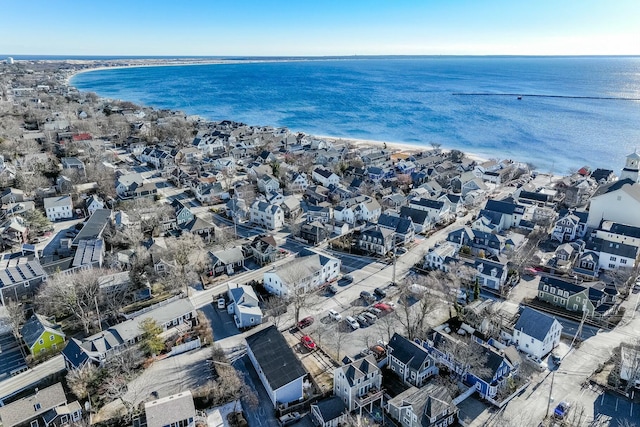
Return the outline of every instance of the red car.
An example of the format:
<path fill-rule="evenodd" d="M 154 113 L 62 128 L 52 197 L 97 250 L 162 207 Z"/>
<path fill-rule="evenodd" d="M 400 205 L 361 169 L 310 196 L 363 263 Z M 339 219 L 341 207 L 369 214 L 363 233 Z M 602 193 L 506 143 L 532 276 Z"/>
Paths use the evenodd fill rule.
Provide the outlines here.
<path fill-rule="evenodd" d="M 303 346 L 310 350 L 315 350 L 316 346 L 316 344 L 310 336 L 306 335 L 301 338 L 301 342 Z"/>
<path fill-rule="evenodd" d="M 383 311 L 389 312 L 393 311 L 393 308 L 389 305 L 385 303 L 378 303 L 373 306 L 374 307 Z"/>
<path fill-rule="evenodd" d="M 308 316 L 299 321 L 297 324 L 298 329 L 302 329 L 307 327 L 313 324 L 314 320 L 315 319 L 311 316 Z"/>

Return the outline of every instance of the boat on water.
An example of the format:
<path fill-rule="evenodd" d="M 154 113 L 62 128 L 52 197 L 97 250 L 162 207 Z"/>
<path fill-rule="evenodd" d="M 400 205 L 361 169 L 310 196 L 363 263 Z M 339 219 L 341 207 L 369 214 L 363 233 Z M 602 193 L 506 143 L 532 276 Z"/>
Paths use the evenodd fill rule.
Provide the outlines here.
<path fill-rule="evenodd" d="M 519 100 L 522 100 L 522 96 L 517 96 L 518 101 Z"/>

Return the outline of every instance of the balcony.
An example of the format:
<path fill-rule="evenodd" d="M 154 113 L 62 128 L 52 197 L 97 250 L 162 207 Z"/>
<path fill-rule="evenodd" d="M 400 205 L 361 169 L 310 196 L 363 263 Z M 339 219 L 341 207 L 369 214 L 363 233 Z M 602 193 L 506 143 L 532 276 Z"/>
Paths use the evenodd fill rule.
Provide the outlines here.
<path fill-rule="evenodd" d="M 361 396 L 356 396 L 355 401 L 358 407 L 362 407 L 380 399 L 382 399 L 384 393 L 384 389 L 380 388 L 373 388 L 366 393 Z"/>

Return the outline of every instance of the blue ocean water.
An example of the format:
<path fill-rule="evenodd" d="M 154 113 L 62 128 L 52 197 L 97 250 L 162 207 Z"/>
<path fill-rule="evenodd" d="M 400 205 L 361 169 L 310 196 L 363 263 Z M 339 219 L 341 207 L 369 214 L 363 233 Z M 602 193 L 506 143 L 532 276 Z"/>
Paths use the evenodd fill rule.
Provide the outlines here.
<path fill-rule="evenodd" d="M 214 120 L 228 119 L 255 125 L 285 126 L 292 130 L 315 134 L 409 143 L 429 147 L 431 142 L 492 158 L 510 158 L 535 164 L 539 170 L 561 173 L 585 165 L 620 170 L 625 157 L 640 144 L 640 57 L 387 57 L 362 59 L 356 58 L 282 62 L 248 62 L 228 64 L 136 68 L 104 70 L 79 74 L 70 81 L 77 89 L 95 92 L 104 97 L 122 99 L 158 108 L 179 110 Z M 502 96 L 472 96 L 459 93 L 514 94 Z"/>

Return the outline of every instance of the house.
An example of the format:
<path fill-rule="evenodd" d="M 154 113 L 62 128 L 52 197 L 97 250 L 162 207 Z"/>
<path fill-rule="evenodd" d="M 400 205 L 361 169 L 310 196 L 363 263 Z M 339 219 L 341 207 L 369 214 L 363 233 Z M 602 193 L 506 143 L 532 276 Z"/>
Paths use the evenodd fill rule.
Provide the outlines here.
<path fill-rule="evenodd" d="M 638 256 L 639 247 L 633 245 L 615 242 L 603 239 L 594 238 L 587 242 L 586 249 L 598 252 L 598 267 L 603 270 L 617 270 L 621 268 L 631 268 L 635 267 Z"/>
<path fill-rule="evenodd" d="M 473 228 L 489 232 L 501 232 L 510 228 L 519 226 L 525 211 L 525 207 L 509 201 L 488 200 L 476 219 L 473 224 Z"/>
<path fill-rule="evenodd" d="M 84 174 L 85 168 L 85 164 L 81 160 L 76 157 L 63 157 L 62 159 L 61 157 L 61 162 L 63 170 L 67 169 L 68 170 L 75 170 L 79 171 Z"/>
<path fill-rule="evenodd" d="M 382 256 L 386 256 L 395 246 L 395 232 L 387 228 L 384 228 L 377 226 L 371 226 L 361 231 L 360 235 L 358 236 L 357 245 L 360 250 L 366 253 Z"/>
<path fill-rule="evenodd" d="M 73 239 L 72 246 L 77 247 L 79 243 L 84 240 L 95 240 L 100 239 L 107 225 L 111 220 L 111 210 L 107 209 L 98 209 L 91 215 L 75 238 Z"/>
<path fill-rule="evenodd" d="M 269 230 L 278 230 L 284 226 L 284 212 L 279 206 L 270 204 L 259 200 L 256 200 L 250 207 L 250 221 Z"/>
<path fill-rule="evenodd" d="M 277 192 L 280 188 L 280 183 L 277 179 L 272 176 L 267 174 L 262 175 L 258 176 L 257 181 L 258 190 L 264 194 L 271 192 Z"/>
<path fill-rule="evenodd" d="M 414 198 L 409 201 L 409 208 L 410 208 L 427 212 L 429 224 L 433 224 L 438 223 L 447 219 L 449 214 L 449 205 L 442 201 L 422 198 Z"/>
<path fill-rule="evenodd" d="M 61 219 L 68 219 L 73 217 L 73 207 L 72 200 L 71 196 L 67 195 L 68 196 L 50 197 L 44 198 L 44 207 L 47 218 L 51 221 L 55 221 Z"/>
<path fill-rule="evenodd" d="M 431 220 L 427 211 L 411 208 L 407 206 L 400 207 L 400 217 L 409 219 L 414 225 L 418 233 L 430 228 L 432 224 Z"/>
<path fill-rule="evenodd" d="M 78 243 L 71 266 L 74 268 L 84 267 L 85 268 L 101 268 L 103 264 L 105 251 L 104 246 L 104 241 L 101 239 L 86 240 L 82 240 Z"/>
<path fill-rule="evenodd" d="M 540 279 L 537 298 L 540 300 L 565 309 L 571 311 L 581 313 L 586 312 L 589 317 L 600 316 L 604 315 L 609 311 L 611 307 L 605 303 L 606 299 L 606 294 L 601 290 L 597 289 L 592 286 L 586 286 L 575 283 L 568 282 L 554 277 L 545 276 Z"/>
<path fill-rule="evenodd" d="M 264 273 L 263 280 L 264 286 L 268 292 L 280 296 L 285 296 L 300 289 L 306 291 L 317 288 L 327 283 L 337 280 L 339 276 L 341 261 L 337 258 L 315 252 L 307 249 L 300 252 L 299 257 L 295 258 L 286 264 L 273 269 Z"/>
<path fill-rule="evenodd" d="M 554 317 L 526 307 L 522 311 L 514 327 L 513 336 L 516 345 L 519 350 L 532 356 L 537 360 L 541 360 L 557 346 L 559 345 L 562 331 L 562 325 Z"/>
<path fill-rule="evenodd" d="M 300 402 L 304 396 L 303 384 L 308 374 L 286 340 L 273 324 L 246 337 L 247 347 L 247 353 L 275 409 L 281 405 L 286 408 L 288 404 Z"/>
<path fill-rule="evenodd" d="M 590 176 L 596 183 L 601 184 L 607 183 L 613 181 L 615 176 L 613 170 L 597 168 L 592 172 Z"/>
<path fill-rule="evenodd" d="M 0 204 L 4 205 L 9 204 L 17 203 L 25 201 L 25 196 L 23 191 L 12 187 L 6 187 L 0 194 Z"/>
<path fill-rule="evenodd" d="M 370 409 L 375 401 L 382 401 L 384 393 L 382 389 L 382 371 L 377 365 L 374 354 L 352 361 L 334 370 L 334 380 L 333 391 L 334 395 L 341 399 L 349 412 L 369 406 Z"/>
<path fill-rule="evenodd" d="M 428 378 L 438 373 L 438 369 L 433 358 L 424 347 L 396 333 L 395 332 L 387 346 L 387 362 L 388 368 L 400 378 L 404 382 L 420 388 Z"/>
<path fill-rule="evenodd" d="M 395 245 L 407 245 L 415 240 L 415 226 L 411 220 L 406 218 L 385 214 L 381 214 L 377 221 L 378 226 L 391 230 L 395 232 Z"/>
<path fill-rule="evenodd" d="M 587 222 L 587 226 L 594 229 L 598 228 L 602 220 L 607 220 L 636 227 L 640 227 L 640 216 L 636 214 L 640 209 L 640 184 L 631 179 L 621 179 L 612 183 L 601 185 L 590 199 L 589 212 Z"/>
<path fill-rule="evenodd" d="M 188 426 L 195 425 L 195 420 L 203 421 L 205 417 L 198 417 L 191 391 L 188 390 L 177 394 L 146 402 L 144 403 L 146 422 L 146 427 L 183 426 Z"/>
<path fill-rule="evenodd" d="M 375 198 L 368 196 L 356 196 L 356 197 L 344 200 L 339 205 L 341 208 L 336 207 L 334 211 L 334 216 L 337 221 L 344 222 L 353 225 L 357 221 L 367 221 L 375 223 L 381 214 L 382 208 Z"/>
<path fill-rule="evenodd" d="M 628 245 L 640 247 L 640 227 L 638 227 L 617 223 L 610 221 L 603 221 L 598 229 L 594 230 L 595 237 L 614 243 L 622 243 Z"/>
<path fill-rule="evenodd" d="M 77 368 L 89 362 L 97 364 L 102 364 L 112 356 L 117 354 L 129 346 L 139 342 L 142 336 L 141 323 L 146 319 L 150 318 L 157 322 L 163 331 L 182 325 L 193 326 L 197 321 L 196 309 L 187 297 L 163 301 L 143 310 L 127 315 L 128 320 L 114 325 L 103 331 L 86 338 L 81 341 L 72 339 L 62 352 L 67 368 Z"/>
<path fill-rule="evenodd" d="M 314 221 L 312 222 L 308 222 L 300 226 L 300 237 L 308 242 L 309 244 L 316 245 L 324 241 L 329 237 L 330 233 L 327 229 L 324 224 L 318 221 Z"/>
<path fill-rule="evenodd" d="M 413 386 L 392 398 L 387 403 L 385 409 L 389 416 L 398 423 L 402 427 L 445 427 L 456 424 L 457 420 L 458 409 L 448 391 L 445 387 L 435 384 L 429 384 L 419 389 Z"/>
<path fill-rule="evenodd" d="M 273 262 L 283 256 L 284 256 L 284 252 L 279 249 L 274 237 L 271 235 L 264 235 L 264 234 L 255 237 L 253 241 L 249 245 L 250 251 L 255 261 L 262 266 Z"/>
<path fill-rule="evenodd" d="M 36 388 L 34 394 L 32 394 L 0 407 L 0 420 L 3 426 L 31 427 L 42 426 L 46 427 L 53 426 L 58 427 L 72 425 L 81 421 L 82 415 L 82 409 L 80 404 L 76 401 L 68 403 L 64 390 L 61 383 L 57 383 L 48 387 L 41 389 Z"/>
<path fill-rule="evenodd" d="M 130 173 L 118 177 L 116 183 L 116 192 L 119 198 L 123 199 L 127 199 L 145 197 L 152 197 L 156 195 L 158 191 L 156 184 L 148 181 L 141 173 Z"/>
<path fill-rule="evenodd" d="M 7 298 L 16 301 L 32 297 L 37 291 L 39 286 L 42 282 L 46 281 L 47 275 L 38 259 L 26 257 L 19 253 L 15 254 L 7 254 L 0 255 L 0 299 L 4 307 Z"/>
<path fill-rule="evenodd" d="M 284 213 L 285 218 L 291 219 L 295 219 L 301 214 L 302 210 L 300 203 L 300 201 L 297 197 L 293 196 L 288 196 L 283 198 L 282 202 L 279 204 L 282 209 Z"/>
<path fill-rule="evenodd" d="M 555 251 L 554 256 L 556 262 L 556 266 L 561 267 L 566 265 L 570 265 L 574 258 L 577 253 L 575 247 L 568 243 L 563 243 L 557 247 Z"/>
<path fill-rule="evenodd" d="M 209 251 L 208 253 L 210 262 L 209 266 L 213 276 L 218 276 L 224 274 L 230 276 L 239 271 L 244 271 L 244 267 L 245 255 L 242 247 L 234 247 L 227 249 L 213 252 Z"/>
<path fill-rule="evenodd" d="M 177 199 L 174 199 L 171 204 L 175 211 L 176 220 L 176 224 L 179 228 L 187 224 L 193 220 L 195 216 L 191 209 L 187 206 L 181 201 Z"/>
<path fill-rule="evenodd" d="M 15 245 L 21 245 L 28 242 L 29 230 L 26 223 L 22 217 L 18 216 L 10 216 L 7 220 L 0 223 L 0 239 L 3 240 L 3 244 L 8 246 Z"/>
<path fill-rule="evenodd" d="M 336 213 L 340 207 L 340 205 L 334 209 L 328 202 L 324 202 L 316 205 L 307 205 L 307 216 L 306 218 L 308 222 L 319 222 L 325 224 L 329 223 L 335 216 L 337 221 Z"/>
<path fill-rule="evenodd" d="M 438 201 L 442 201 L 446 206 L 446 208 L 451 215 L 455 215 L 463 213 L 464 207 L 463 199 L 460 195 L 450 194 L 444 194 L 437 198 Z"/>
<path fill-rule="evenodd" d="M 551 238 L 560 242 L 571 242 L 577 239 L 582 239 L 586 235 L 588 212 L 579 212 L 570 210 L 560 214 L 559 219 L 556 221 L 554 229 L 552 233 Z"/>
<path fill-rule="evenodd" d="M 323 186 L 328 188 L 330 185 L 337 186 L 340 182 L 340 177 L 333 172 L 327 169 L 320 167 L 316 167 L 312 172 L 312 179 L 316 182 Z"/>
<path fill-rule="evenodd" d="M 311 404 L 311 414 L 317 426 L 322 427 L 338 427 L 343 425 L 347 419 L 347 413 L 346 406 L 340 398 L 336 396 L 332 396 L 321 400 L 315 403 Z"/>
<path fill-rule="evenodd" d="M 302 172 L 303 173 L 293 172 L 289 177 L 287 186 L 290 191 L 298 193 L 299 192 L 304 192 L 309 186 L 309 182 L 308 178 L 306 174 Z"/>
<path fill-rule="evenodd" d="M 228 312 L 233 315 L 234 321 L 237 328 L 247 328 L 262 324 L 262 312 L 259 306 L 259 301 L 255 292 L 251 286 L 234 284 L 229 283 L 227 294 L 230 302 L 227 307 Z"/>
<path fill-rule="evenodd" d="M 53 323 L 48 320 L 43 316 L 34 313 L 25 323 L 21 329 L 21 335 L 31 354 L 35 357 L 46 352 L 53 352 L 59 349 L 65 341 L 65 334 L 61 331 L 60 326 Z"/>
<path fill-rule="evenodd" d="M 425 268 L 436 269 L 446 272 L 450 271 L 450 266 L 457 261 L 456 255 L 458 251 L 457 246 L 450 242 L 446 242 L 430 249 L 425 256 L 424 266 Z"/>
<path fill-rule="evenodd" d="M 85 209 L 88 215 L 91 216 L 96 210 L 105 208 L 105 204 L 103 200 L 99 197 L 96 195 L 91 195 L 90 197 L 85 200 Z"/>
<path fill-rule="evenodd" d="M 249 209 L 247 207 L 244 199 L 233 197 L 225 204 L 226 215 L 234 220 L 234 222 L 239 223 L 245 222 L 249 219 L 250 215 Z"/>
<path fill-rule="evenodd" d="M 507 279 L 508 270 L 505 264 L 502 263 L 481 258 L 476 258 L 473 266 L 476 271 L 475 279 L 480 286 L 499 292 L 502 291 Z"/>

